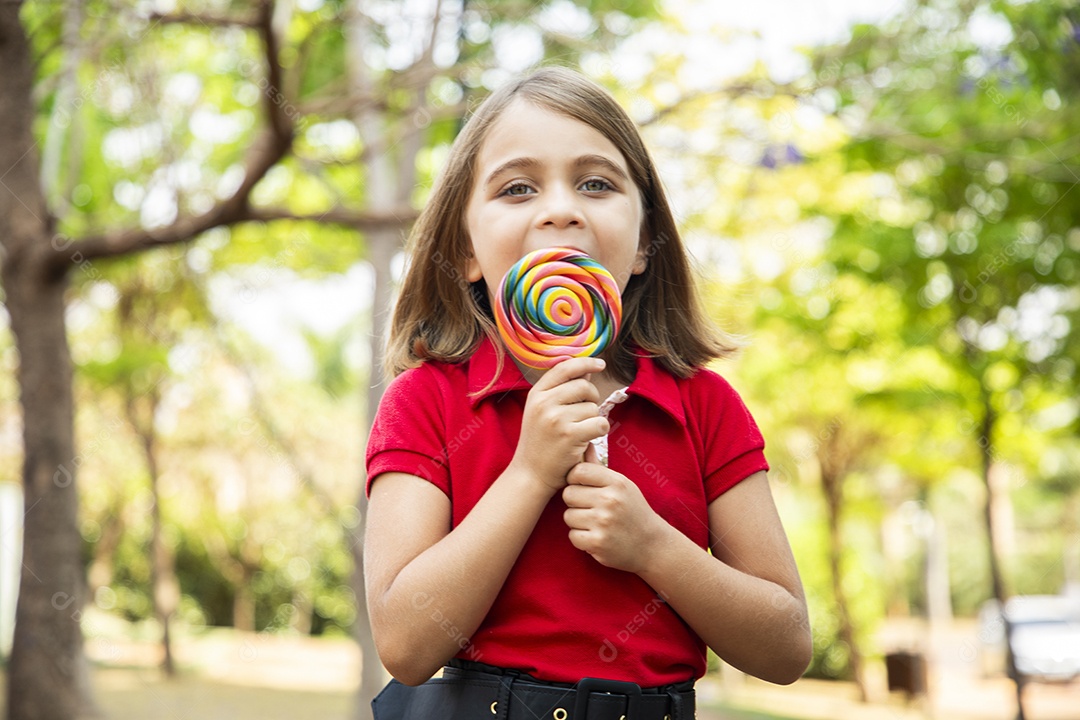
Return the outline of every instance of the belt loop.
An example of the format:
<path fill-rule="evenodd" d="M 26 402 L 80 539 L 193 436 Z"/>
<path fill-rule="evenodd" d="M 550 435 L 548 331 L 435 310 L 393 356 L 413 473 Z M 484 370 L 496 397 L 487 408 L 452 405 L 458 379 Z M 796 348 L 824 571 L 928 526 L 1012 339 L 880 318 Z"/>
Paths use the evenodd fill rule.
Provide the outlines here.
<path fill-rule="evenodd" d="M 665 690 L 670 700 L 671 708 L 671 716 L 672 720 L 683 720 L 683 699 L 681 694 L 673 687 L 670 686 Z"/>
<path fill-rule="evenodd" d="M 510 700 L 512 693 L 512 686 L 516 679 L 515 675 L 507 673 L 501 676 L 496 708 L 497 712 L 495 720 L 509 720 L 510 712 Z"/>

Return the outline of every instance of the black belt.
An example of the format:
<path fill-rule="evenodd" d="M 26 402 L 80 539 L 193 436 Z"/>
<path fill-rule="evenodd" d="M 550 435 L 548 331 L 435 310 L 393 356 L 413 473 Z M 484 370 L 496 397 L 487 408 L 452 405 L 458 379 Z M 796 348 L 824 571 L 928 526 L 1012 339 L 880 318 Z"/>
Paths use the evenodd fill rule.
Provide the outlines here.
<path fill-rule="evenodd" d="M 490 666 L 465 660 L 454 659 L 443 671 L 443 678 L 465 682 L 486 680 L 499 683 L 500 697 L 492 700 L 487 717 L 511 720 L 609 720 L 692 720 L 695 716 L 695 697 L 692 681 L 677 684 L 645 689 L 634 683 L 597 678 L 584 678 L 575 684 L 540 681 L 522 672 Z M 499 707 L 500 700 L 506 704 L 504 708 Z"/>
<path fill-rule="evenodd" d="M 693 720 L 695 716 L 695 698 L 693 681 L 653 688 L 642 688 L 635 683 L 585 677 L 574 685 L 541 681 L 519 671 L 506 669 L 454 658 L 441 676 L 414 687 L 392 680 L 374 700 L 372 706 L 375 720 Z"/>

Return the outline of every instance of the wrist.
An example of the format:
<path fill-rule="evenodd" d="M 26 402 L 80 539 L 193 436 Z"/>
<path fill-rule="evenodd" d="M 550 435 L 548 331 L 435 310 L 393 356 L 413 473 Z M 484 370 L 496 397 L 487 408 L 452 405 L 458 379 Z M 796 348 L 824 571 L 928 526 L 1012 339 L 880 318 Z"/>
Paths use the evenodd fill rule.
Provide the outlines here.
<path fill-rule="evenodd" d="M 536 471 L 526 463 L 521 463 L 515 460 L 509 464 L 502 476 L 508 478 L 518 491 L 545 501 L 549 500 L 562 488 L 545 480 L 542 473 Z"/>
<path fill-rule="evenodd" d="M 665 569 L 674 567 L 674 562 L 681 551 L 680 542 L 690 540 L 685 535 L 657 514 L 655 514 L 651 529 L 646 537 L 645 548 L 637 574 L 644 580 L 655 587 L 655 581 L 659 581 L 663 576 Z"/>

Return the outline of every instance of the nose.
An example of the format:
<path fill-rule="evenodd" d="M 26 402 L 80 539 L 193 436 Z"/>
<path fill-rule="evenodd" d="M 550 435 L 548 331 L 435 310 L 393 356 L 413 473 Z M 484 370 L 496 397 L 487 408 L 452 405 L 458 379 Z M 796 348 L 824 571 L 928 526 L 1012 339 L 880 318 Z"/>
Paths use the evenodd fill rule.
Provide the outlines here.
<path fill-rule="evenodd" d="M 539 205 L 536 222 L 537 228 L 555 228 L 562 229 L 570 227 L 582 228 L 586 225 L 580 195 L 572 188 L 558 186 L 548 189 Z"/>

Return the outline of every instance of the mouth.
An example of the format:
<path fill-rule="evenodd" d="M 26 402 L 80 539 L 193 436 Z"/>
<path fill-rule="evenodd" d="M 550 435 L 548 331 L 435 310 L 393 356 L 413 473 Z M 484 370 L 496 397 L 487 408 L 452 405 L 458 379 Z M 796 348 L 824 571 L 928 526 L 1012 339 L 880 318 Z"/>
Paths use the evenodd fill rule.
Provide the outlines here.
<path fill-rule="evenodd" d="M 559 244 L 552 247 L 563 248 L 569 250 L 591 257 L 591 255 L 586 251 L 580 248 L 573 245 L 567 244 Z"/>

